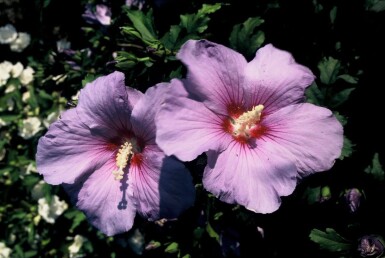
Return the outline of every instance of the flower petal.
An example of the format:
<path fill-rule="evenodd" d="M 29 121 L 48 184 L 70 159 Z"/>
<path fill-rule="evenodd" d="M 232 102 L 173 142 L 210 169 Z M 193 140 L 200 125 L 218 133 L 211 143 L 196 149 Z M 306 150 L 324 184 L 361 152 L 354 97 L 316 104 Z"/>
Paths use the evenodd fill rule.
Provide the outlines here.
<path fill-rule="evenodd" d="M 104 148 L 105 142 L 102 136 L 92 135 L 88 127 L 80 121 L 75 109 L 71 109 L 63 113 L 60 119 L 52 124 L 46 134 L 39 139 L 36 157 L 38 172 L 43 175 L 46 182 L 55 185 L 62 183 L 73 183 L 76 179 L 84 174 L 88 174 L 99 168 L 111 157 L 112 153 Z"/>
<path fill-rule="evenodd" d="M 188 68 L 188 77 L 189 83 L 186 84 L 187 90 L 191 93 L 195 95 L 211 109 L 215 112 L 222 114 L 227 114 L 227 107 L 231 104 L 241 104 L 243 101 L 243 90 L 242 85 L 244 69 L 247 63 L 244 57 L 240 54 L 224 46 L 205 40 L 188 40 L 181 48 L 177 56 Z"/>
<path fill-rule="evenodd" d="M 251 96 L 250 102 L 252 106 L 263 104 L 265 108 L 265 112 L 270 113 L 278 109 L 291 104 L 300 102 L 304 100 L 304 91 L 313 81 L 315 77 L 309 69 L 296 63 L 291 54 L 285 51 L 280 50 L 269 44 L 257 51 L 255 58 L 249 63 L 247 65 L 245 69 L 245 92 L 251 93 L 246 96 Z"/>
<path fill-rule="evenodd" d="M 296 162 L 297 168 L 302 175 L 306 175 L 315 172 L 329 170 L 333 165 L 336 159 L 340 156 L 343 143 L 343 129 L 341 124 L 335 117 L 330 110 L 307 103 L 288 106 L 266 117 L 263 121 L 268 128 L 269 139 L 282 146 L 292 153 L 296 158 Z"/>
<path fill-rule="evenodd" d="M 225 133 L 222 127 L 222 118 L 215 114 L 200 102 L 188 98 L 188 94 L 179 80 L 172 80 L 164 102 L 156 118 L 157 136 L 156 141 L 160 148 L 169 156 L 174 155 L 182 161 L 191 161 L 202 153 L 208 150 L 221 150 L 226 147 L 231 137 Z"/>
<path fill-rule="evenodd" d="M 163 218 L 171 219 L 177 217 L 186 209 L 193 205 L 195 198 L 195 189 L 192 182 L 192 178 L 188 171 L 182 163 L 173 157 L 166 157 L 164 153 L 155 145 L 145 146 L 140 165 L 131 165 L 129 174 L 131 183 L 133 188 L 133 197 L 136 201 L 138 213 L 151 220 L 157 220 Z"/>
<path fill-rule="evenodd" d="M 255 148 L 240 144 L 234 141 L 225 151 L 221 153 L 210 151 L 207 153 L 208 159 L 208 164 L 205 169 L 204 173 L 203 184 L 205 188 L 223 201 L 229 203 L 234 203 L 242 205 L 248 209 L 260 213 L 271 213 L 278 209 L 281 203 L 280 196 L 285 196 L 292 193 L 296 185 L 296 177 L 297 173 L 295 164 L 288 153 L 282 148 L 267 141 L 260 141 Z"/>
<path fill-rule="evenodd" d="M 134 89 L 125 86 L 124 79 L 124 74 L 120 72 L 114 72 L 114 73 L 104 76 L 98 78 L 92 82 L 87 84 L 84 89 L 81 90 L 79 98 L 79 103 L 76 109 L 81 120 L 91 129 L 93 133 L 97 133 L 109 136 L 109 132 L 126 131 L 131 129 L 131 124 L 129 119 L 134 106 L 138 100 L 142 97 L 142 93 Z"/>
<path fill-rule="evenodd" d="M 156 132 L 155 119 L 156 114 L 160 108 L 162 103 L 164 102 L 165 94 L 168 89 L 168 84 L 164 83 L 161 83 L 149 88 L 144 95 L 136 104 L 132 112 L 131 121 L 133 127 L 133 131 L 136 136 L 144 140 L 148 144 L 155 144 L 155 136 Z"/>
<path fill-rule="evenodd" d="M 115 164 L 112 159 L 108 162 L 105 165 L 88 176 L 81 177 L 73 185 L 63 185 L 66 191 L 71 197 L 76 206 L 85 213 L 90 223 L 107 235 L 110 236 L 130 230 L 133 224 L 136 213 L 136 208 L 130 196 L 130 192 L 133 192 L 129 185 L 127 174 L 119 181 L 114 179 L 112 171 L 116 169 Z"/>

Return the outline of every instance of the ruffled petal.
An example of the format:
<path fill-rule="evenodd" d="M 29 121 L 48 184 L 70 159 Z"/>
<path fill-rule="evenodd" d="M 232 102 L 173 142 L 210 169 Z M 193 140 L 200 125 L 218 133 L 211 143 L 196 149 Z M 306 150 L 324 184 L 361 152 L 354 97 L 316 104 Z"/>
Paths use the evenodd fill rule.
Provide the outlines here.
<path fill-rule="evenodd" d="M 247 63 L 244 57 L 240 54 L 224 46 L 205 40 L 188 40 L 181 48 L 177 56 L 188 68 L 188 83 L 186 83 L 187 91 L 198 97 L 198 100 L 202 101 L 211 109 L 215 112 L 222 114 L 227 114 L 227 109 L 230 104 L 238 105 L 242 104 L 244 96 L 242 85 L 244 69 Z"/>
<path fill-rule="evenodd" d="M 285 51 L 280 50 L 269 44 L 258 50 L 255 57 L 245 68 L 245 91 L 250 98 L 248 102 L 253 106 L 263 104 L 265 108 L 265 113 L 271 113 L 278 109 L 291 104 L 304 101 L 304 90 L 313 82 L 315 77 L 309 69 L 296 63 L 291 54 Z"/>
<path fill-rule="evenodd" d="M 168 89 L 168 84 L 162 83 L 155 86 L 149 88 L 144 95 L 136 104 L 133 110 L 131 118 L 131 122 L 133 127 L 133 131 L 136 136 L 142 139 L 148 144 L 155 144 L 155 133 L 156 135 L 155 117 L 160 108 L 162 103 L 164 102 L 165 94 Z"/>
<path fill-rule="evenodd" d="M 343 129 L 341 124 L 335 117 L 330 110 L 307 103 L 303 103 L 286 107 L 266 117 L 263 121 L 268 128 L 268 136 L 270 140 L 282 146 L 292 153 L 295 157 L 298 171 L 303 175 L 305 175 L 316 172 L 329 170 L 334 164 L 336 159 L 340 156 L 343 144 Z"/>
<path fill-rule="evenodd" d="M 87 84 L 81 91 L 79 97 L 79 103 L 76 109 L 80 118 L 92 131 L 92 133 L 104 135 L 110 137 L 109 132 L 126 131 L 131 129 L 130 117 L 133 109 L 137 101 L 142 97 L 142 93 L 134 89 L 125 86 L 124 78 L 124 74 L 120 72 L 114 72 L 114 73 L 104 76 L 98 78 L 92 82 Z"/>
<path fill-rule="evenodd" d="M 169 156 L 174 155 L 182 161 L 191 161 L 202 153 L 211 149 L 220 151 L 225 148 L 231 139 L 229 135 L 225 133 L 222 124 L 222 117 L 215 114 L 202 103 L 188 98 L 188 94 L 179 80 L 172 80 L 169 86 L 164 103 L 161 107 L 156 118 L 156 124 L 157 130 L 156 141 L 160 148 Z"/>
<path fill-rule="evenodd" d="M 84 212 L 91 224 L 107 235 L 110 236 L 130 230 L 133 224 L 136 213 L 136 209 L 134 204 L 130 195 L 131 190 L 129 184 L 127 174 L 119 181 L 114 178 L 112 171 L 116 169 L 115 163 L 112 161 L 105 163 L 105 165 L 91 174 L 78 179 L 74 184 L 63 186 L 77 207 Z"/>
<path fill-rule="evenodd" d="M 162 151 L 155 145 L 151 145 L 145 147 L 141 157 L 141 162 L 131 165 L 129 173 L 130 182 L 133 188 L 133 198 L 135 201 L 138 213 L 151 220 L 157 220 L 163 218 L 172 219 L 177 217 L 185 210 L 193 205 L 195 198 L 195 190 L 190 173 L 181 162 L 172 157 L 166 157 Z"/>
<path fill-rule="evenodd" d="M 73 183 L 79 177 L 85 174 L 88 174 L 98 169 L 109 159 L 111 159 L 112 153 L 105 148 L 106 142 L 102 136 L 92 135 L 88 127 L 80 121 L 75 109 L 71 109 L 63 113 L 60 119 L 52 124 L 46 134 L 40 138 L 37 148 L 36 160 L 38 172 L 44 176 L 44 180 L 50 184 Z"/>
<path fill-rule="evenodd" d="M 206 189 L 225 202 L 243 205 L 248 209 L 260 213 L 271 213 L 278 209 L 281 203 L 280 196 L 285 196 L 292 193 L 296 185 L 296 177 L 297 173 L 295 164 L 289 153 L 282 148 L 266 141 L 259 141 L 256 147 L 254 148 L 234 142 L 222 153 L 211 151 L 207 152 L 208 160 L 208 164 L 205 169 L 204 173 L 203 184 Z"/>

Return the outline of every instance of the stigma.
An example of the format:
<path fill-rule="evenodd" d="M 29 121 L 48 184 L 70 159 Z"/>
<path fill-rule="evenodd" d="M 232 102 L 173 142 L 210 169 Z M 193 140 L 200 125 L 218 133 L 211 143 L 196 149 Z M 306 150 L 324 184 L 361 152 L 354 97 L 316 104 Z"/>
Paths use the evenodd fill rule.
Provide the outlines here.
<path fill-rule="evenodd" d="M 134 154 L 134 149 L 135 151 L 136 147 L 135 141 L 125 141 L 120 147 L 116 155 L 116 165 L 118 169 L 112 172 L 115 178 L 115 180 L 119 180 L 123 179 L 124 171 L 124 170 L 127 166 L 129 161 Z"/>
<path fill-rule="evenodd" d="M 232 133 L 234 137 L 239 137 L 250 138 L 250 132 L 256 125 L 260 120 L 264 106 L 262 105 L 257 105 L 259 106 L 255 106 L 249 111 L 247 111 L 242 114 L 237 118 L 233 119 L 231 119 L 231 123 L 233 127 L 233 129 Z"/>

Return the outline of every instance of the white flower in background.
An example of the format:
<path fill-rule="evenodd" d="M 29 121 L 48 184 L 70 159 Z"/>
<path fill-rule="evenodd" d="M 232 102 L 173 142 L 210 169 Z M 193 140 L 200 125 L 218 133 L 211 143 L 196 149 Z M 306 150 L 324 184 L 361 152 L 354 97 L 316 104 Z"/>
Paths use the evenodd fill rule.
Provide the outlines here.
<path fill-rule="evenodd" d="M 30 93 L 28 90 L 26 93 L 25 91 L 22 95 L 22 101 L 26 103 L 29 99 L 30 97 Z"/>
<path fill-rule="evenodd" d="M 10 24 L 8 24 L 0 28 L 0 44 L 6 44 L 10 43 L 16 39 L 17 37 L 17 32 L 14 26 Z"/>
<path fill-rule="evenodd" d="M 10 254 L 12 250 L 6 246 L 3 242 L 0 242 L 0 257 L 2 258 L 6 258 L 10 257 Z"/>
<path fill-rule="evenodd" d="M 57 120 L 59 116 L 58 112 L 53 112 L 49 114 L 46 119 L 43 120 L 43 124 L 47 129 L 50 125 L 51 124 Z"/>
<path fill-rule="evenodd" d="M 32 198 L 37 201 L 38 200 L 44 197 L 44 193 L 43 189 L 45 185 L 48 185 L 42 180 L 41 180 L 32 188 L 31 193 Z"/>
<path fill-rule="evenodd" d="M 21 74 L 24 68 L 24 66 L 19 62 L 16 63 L 16 64 L 12 66 L 12 68 L 10 72 L 12 77 L 15 78 L 19 77 Z"/>
<path fill-rule="evenodd" d="M 68 248 L 69 253 L 70 257 L 75 257 L 76 255 L 80 250 L 83 244 L 86 239 L 82 236 L 81 235 L 77 235 L 74 237 L 74 241 Z"/>
<path fill-rule="evenodd" d="M 70 42 L 65 39 L 61 39 L 56 42 L 57 50 L 60 53 L 62 53 L 64 50 L 72 48 L 71 47 L 71 42 Z"/>
<path fill-rule="evenodd" d="M 13 66 L 12 63 L 8 62 L 9 61 L 5 61 L 1 63 L 0 64 L 0 86 L 2 86 L 6 84 L 8 79 L 10 78 L 10 73 L 12 69 Z"/>
<path fill-rule="evenodd" d="M 0 128 L 7 125 L 8 123 L 2 119 L 0 117 Z"/>
<path fill-rule="evenodd" d="M 36 163 L 32 162 L 30 163 L 29 163 L 26 169 L 26 172 L 24 172 L 28 175 L 32 173 L 30 172 L 37 173 L 37 169 L 35 164 Z"/>
<path fill-rule="evenodd" d="M 50 202 L 48 202 L 46 198 L 40 198 L 38 201 L 38 212 L 41 217 L 47 222 L 53 224 L 58 217 L 68 208 L 68 204 L 64 201 L 60 201 L 58 196 L 54 195 L 52 197 Z"/>
<path fill-rule="evenodd" d="M 8 85 L 5 91 L 6 95 L 8 93 L 10 93 L 16 90 L 16 86 L 13 84 L 9 84 L 11 85 Z"/>
<path fill-rule="evenodd" d="M 24 32 L 20 32 L 19 34 L 18 32 L 18 36 L 15 40 L 10 43 L 10 49 L 15 52 L 21 52 L 30 44 L 31 40 L 31 38 L 29 34 Z"/>
<path fill-rule="evenodd" d="M 19 77 L 21 84 L 26 85 L 33 81 L 33 75 L 35 71 L 30 67 L 28 66 L 27 68 L 22 71 Z"/>
<path fill-rule="evenodd" d="M 31 138 L 32 137 L 38 133 L 42 128 L 40 119 L 36 117 L 30 117 L 26 119 L 25 118 L 22 122 L 22 124 L 19 128 L 19 134 L 22 138 L 27 139 Z"/>

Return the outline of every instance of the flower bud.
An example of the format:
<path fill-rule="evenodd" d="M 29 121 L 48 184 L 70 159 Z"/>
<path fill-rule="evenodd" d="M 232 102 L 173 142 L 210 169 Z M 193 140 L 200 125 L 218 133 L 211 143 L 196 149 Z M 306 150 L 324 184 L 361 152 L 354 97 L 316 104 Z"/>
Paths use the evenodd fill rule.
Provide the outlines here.
<path fill-rule="evenodd" d="M 359 207 L 360 207 L 362 195 L 363 195 L 360 190 L 356 188 L 354 188 L 346 190 L 344 196 L 347 203 L 349 207 L 350 212 L 352 213 L 356 212 Z"/>
<path fill-rule="evenodd" d="M 359 239 L 358 251 L 360 252 L 361 257 L 381 257 L 381 256 L 384 252 L 385 245 L 382 237 L 377 235 L 366 235 Z"/>

